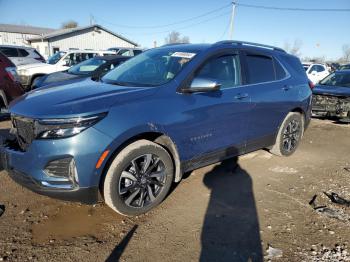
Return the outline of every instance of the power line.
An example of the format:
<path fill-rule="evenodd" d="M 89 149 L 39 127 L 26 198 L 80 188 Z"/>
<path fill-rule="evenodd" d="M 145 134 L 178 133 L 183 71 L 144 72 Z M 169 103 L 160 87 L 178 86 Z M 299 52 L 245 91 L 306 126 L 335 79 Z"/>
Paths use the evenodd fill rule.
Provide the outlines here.
<path fill-rule="evenodd" d="M 167 24 L 160 25 L 142 26 L 143 25 L 133 26 L 128 25 L 113 23 L 108 21 L 102 18 L 98 17 L 94 17 L 109 24 L 114 26 L 121 27 L 138 29 L 157 28 L 169 27 L 175 25 L 181 24 L 184 23 L 201 18 L 220 11 L 231 6 L 233 4 L 231 3 L 228 4 L 218 8 L 202 14 L 197 16 L 186 19 L 171 23 Z"/>
<path fill-rule="evenodd" d="M 122 33 L 125 35 L 155 35 L 160 34 L 169 33 L 172 31 L 177 31 L 189 28 L 205 23 L 216 19 L 221 18 L 225 15 L 231 13 L 231 11 L 226 12 L 220 13 L 220 14 L 210 18 L 194 23 L 184 26 L 162 31 L 155 32 L 139 33 L 133 32 L 135 33 Z"/>
<path fill-rule="evenodd" d="M 232 3 L 237 6 L 244 7 L 260 9 L 274 10 L 285 11 L 294 11 L 319 12 L 350 12 L 350 9 L 321 9 L 309 8 L 311 9 L 303 8 L 297 8 L 285 7 L 287 8 L 279 7 L 265 6 L 259 5 L 255 5 L 243 4 L 235 2 Z"/>

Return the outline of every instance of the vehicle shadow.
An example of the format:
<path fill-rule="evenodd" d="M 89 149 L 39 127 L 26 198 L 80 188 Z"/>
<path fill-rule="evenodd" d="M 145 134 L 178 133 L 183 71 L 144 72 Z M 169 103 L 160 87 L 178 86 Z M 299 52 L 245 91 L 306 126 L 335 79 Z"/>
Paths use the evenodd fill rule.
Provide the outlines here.
<path fill-rule="evenodd" d="M 120 243 L 116 246 L 112 252 L 106 260 L 106 262 L 114 262 L 119 261 L 120 258 L 126 248 L 132 237 L 138 227 L 138 225 L 134 225 L 132 229 L 127 233 Z"/>
<path fill-rule="evenodd" d="M 204 176 L 203 182 L 211 191 L 210 199 L 204 221 L 201 238 L 202 247 L 200 261 L 263 261 L 263 258 L 258 219 L 252 185 L 252 180 L 248 173 L 237 165 L 237 158 L 231 158 L 216 166 Z"/>

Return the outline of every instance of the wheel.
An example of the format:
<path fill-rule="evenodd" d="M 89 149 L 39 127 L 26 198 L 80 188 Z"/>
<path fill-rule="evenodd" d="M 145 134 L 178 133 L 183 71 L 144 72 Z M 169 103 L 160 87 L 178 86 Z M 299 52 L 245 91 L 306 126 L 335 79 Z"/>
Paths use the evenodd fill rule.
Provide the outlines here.
<path fill-rule="evenodd" d="M 104 198 L 107 205 L 120 214 L 133 216 L 145 213 L 160 204 L 169 191 L 174 177 L 174 168 L 172 158 L 164 148 L 159 145 L 147 140 L 139 140 L 129 145 L 120 152 L 113 160 L 107 172 L 103 187 Z"/>
<path fill-rule="evenodd" d="M 289 156 L 293 154 L 297 148 L 303 135 L 304 129 L 304 124 L 303 117 L 300 113 L 294 112 L 290 112 L 286 117 L 283 122 L 278 132 L 275 145 L 271 148 L 270 153 L 280 156 Z"/>

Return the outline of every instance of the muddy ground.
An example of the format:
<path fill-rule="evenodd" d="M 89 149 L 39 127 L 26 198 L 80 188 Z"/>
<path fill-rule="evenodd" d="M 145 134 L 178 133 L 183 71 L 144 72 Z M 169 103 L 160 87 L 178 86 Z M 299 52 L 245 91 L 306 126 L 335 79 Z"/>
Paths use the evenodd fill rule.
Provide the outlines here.
<path fill-rule="evenodd" d="M 292 157 L 284 158 L 273 156 L 264 151 L 255 152 L 240 158 L 236 170 L 234 159 L 194 171 L 178 185 L 160 207 L 145 215 L 132 218 L 123 217 L 115 213 L 103 204 L 89 206 L 59 201 L 35 194 L 12 182 L 3 170 L 0 174 L 0 204 L 5 205 L 5 212 L 0 218 L 0 261 L 183 261 L 258 261 L 263 256 L 264 260 L 281 261 L 333 261 L 350 260 L 347 253 L 350 235 L 350 209 L 344 201 L 343 205 L 334 203 L 322 192 L 334 192 L 346 199 L 350 199 L 350 125 L 337 124 L 332 121 L 314 119 L 305 135 L 299 150 Z M 8 123 L 1 123 L 2 129 L 8 127 Z M 309 204 L 314 197 L 314 203 Z"/>

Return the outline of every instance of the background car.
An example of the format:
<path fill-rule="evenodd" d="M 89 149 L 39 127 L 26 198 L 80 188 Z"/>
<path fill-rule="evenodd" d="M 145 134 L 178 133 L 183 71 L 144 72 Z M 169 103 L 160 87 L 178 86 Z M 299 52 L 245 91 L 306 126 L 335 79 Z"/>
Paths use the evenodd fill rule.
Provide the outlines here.
<path fill-rule="evenodd" d="M 30 47 L 16 46 L 0 45 L 0 52 L 1 52 L 11 60 L 16 66 L 25 64 L 40 63 L 45 63 L 46 61 L 42 55 L 34 48 Z"/>
<path fill-rule="evenodd" d="M 33 83 L 32 88 L 49 87 L 58 85 L 71 83 L 83 80 L 90 77 L 96 80 L 100 79 L 104 75 L 112 69 L 118 66 L 122 63 L 129 59 L 131 57 L 111 55 L 109 56 L 95 56 L 95 57 L 82 62 L 72 67 L 66 71 L 62 72 L 56 72 L 51 74 L 45 75 L 41 77 L 36 79 Z"/>
<path fill-rule="evenodd" d="M 309 63 L 305 62 L 304 61 L 303 66 L 309 79 L 315 84 L 317 84 L 317 83 L 328 75 L 329 75 L 330 71 L 328 69 L 327 65 L 319 63 Z"/>
<path fill-rule="evenodd" d="M 69 50 L 67 51 L 61 51 L 57 52 L 52 56 L 48 59 L 47 63 L 42 63 L 30 64 L 18 66 L 17 71 L 20 77 L 20 81 L 25 90 L 30 90 L 32 85 L 36 78 L 40 77 L 44 75 L 56 72 L 64 71 L 70 68 L 70 67 L 95 56 L 112 55 L 116 53 L 112 51 L 84 50 Z"/>
<path fill-rule="evenodd" d="M 332 73 L 324 79 L 320 81 L 318 85 L 317 84 L 313 90 L 312 112 L 314 116 L 334 116 L 344 118 L 350 118 L 350 70 L 339 70 Z"/>
<path fill-rule="evenodd" d="M 135 56 L 143 52 L 143 49 L 139 48 L 133 48 L 117 47 L 113 47 L 108 49 L 110 51 L 115 51 L 116 53 L 116 55 L 129 56 Z"/>
<path fill-rule="evenodd" d="M 6 113 L 9 103 L 14 99 L 24 94 L 24 91 L 19 83 L 15 65 L 4 55 L 0 51 L 0 102 L 1 114 Z"/>
<path fill-rule="evenodd" d="M 350 69 L 350 64 L 343 64 L 345 65 L 341 65 L 339 68 L 339 70 L 343 70 Z"/>

